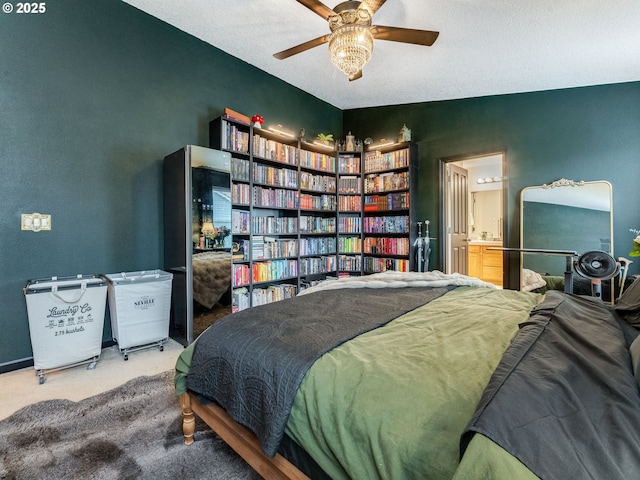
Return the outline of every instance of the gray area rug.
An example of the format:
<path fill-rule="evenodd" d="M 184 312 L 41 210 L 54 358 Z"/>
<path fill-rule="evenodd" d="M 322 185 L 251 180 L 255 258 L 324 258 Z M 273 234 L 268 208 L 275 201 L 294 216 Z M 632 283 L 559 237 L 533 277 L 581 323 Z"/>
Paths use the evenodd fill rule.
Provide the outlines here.
<path fill-rule="evenodd" d="M 119 387 L 79 402 L 64 400 L 48 400 L 27 406 L 0 422 L 0 479 L 195 479 L 254 480 L 261 478 L 250 467 L 202 422 L 198 420 L 194 444 L 185 447 L 183 440 L 181 412 L 173 390 L 173 370 L 158 375 L 138 377 Z"/>

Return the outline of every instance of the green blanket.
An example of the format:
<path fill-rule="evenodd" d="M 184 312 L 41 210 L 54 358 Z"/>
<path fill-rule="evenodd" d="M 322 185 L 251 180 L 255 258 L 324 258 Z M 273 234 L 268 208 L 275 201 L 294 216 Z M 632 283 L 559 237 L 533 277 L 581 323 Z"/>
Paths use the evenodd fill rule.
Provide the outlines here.
<path fill-rule="evenodd" d="M 298 392 L 285 432 L 304 448 L 332 479 L 451 479 L 458 465 L 460 436 L 471 417 L 489 379 L 521 322 L 525 321 L 540 298 L 537 294 L 481 288 L 460 287 L 380 328 L 362 335 L 322 356 L 307 373 Z"/>

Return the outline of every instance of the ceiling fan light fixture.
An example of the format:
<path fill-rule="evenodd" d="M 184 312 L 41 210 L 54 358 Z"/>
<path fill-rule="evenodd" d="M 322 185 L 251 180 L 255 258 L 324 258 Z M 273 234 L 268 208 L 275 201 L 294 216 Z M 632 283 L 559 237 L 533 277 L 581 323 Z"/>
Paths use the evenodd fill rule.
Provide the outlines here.
<path fill-rule="evenodd" d="M 348 76 L 352 76 L 361 71 L 372 56 L 374 38 L 368 26 L 352 25 L 345 25 L 333 31 L 329 40 L 329 45 L 330 59 L 335 66 Z"/>

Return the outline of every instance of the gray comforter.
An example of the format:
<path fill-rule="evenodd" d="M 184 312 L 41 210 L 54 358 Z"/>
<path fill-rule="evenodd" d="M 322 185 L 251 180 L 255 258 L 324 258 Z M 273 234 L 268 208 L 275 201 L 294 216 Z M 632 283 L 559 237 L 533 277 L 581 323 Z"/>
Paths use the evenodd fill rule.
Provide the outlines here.
<path fill-rule="evenodd" d="M 200 336 L 195 346 L 191 367 L 187 380 L 187 388 L 206 399 L 215 401 L 223 407 L 233 419 L 255 432 L 266 455 L 274 456 L 280 443 L 296 392 L 307 370 L 320 356 L 334 347 L 354 337 L 384 324 L 442 295 L 454 286 L 440 287 L 404 287 L 389 289 L 353 288 L 346 292 L 318 291 L 286 300 L 246 310 L 219 320 Z"/>

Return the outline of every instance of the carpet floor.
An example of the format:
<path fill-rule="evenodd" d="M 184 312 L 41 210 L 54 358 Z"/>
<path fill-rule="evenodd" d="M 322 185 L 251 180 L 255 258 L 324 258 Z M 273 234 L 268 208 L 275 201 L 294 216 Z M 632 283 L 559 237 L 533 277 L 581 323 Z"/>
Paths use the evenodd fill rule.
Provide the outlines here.
<path fill-rule="evenodd" d="M 116 388 L 80 401 L 64 400 L 47 400 L 26 406 L 0 422 L 0 479 L 152 479 L 156 480 L 171 479 L 258 480 L 259 476 L 204 423 L 198 419 L 194 445 L 184 446 L 181 425 L 181 412 L 173 390 L 173 370 L 154 375 L 137 377 Z"/>

